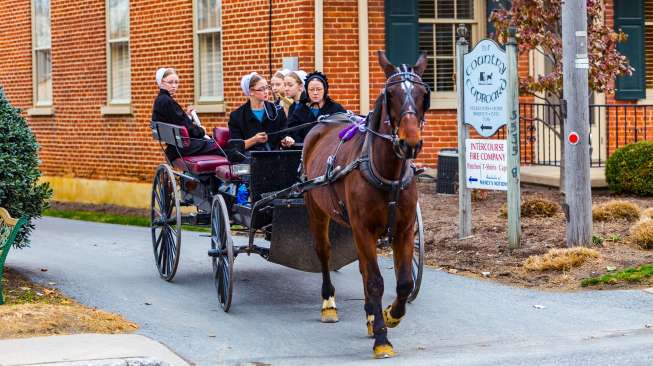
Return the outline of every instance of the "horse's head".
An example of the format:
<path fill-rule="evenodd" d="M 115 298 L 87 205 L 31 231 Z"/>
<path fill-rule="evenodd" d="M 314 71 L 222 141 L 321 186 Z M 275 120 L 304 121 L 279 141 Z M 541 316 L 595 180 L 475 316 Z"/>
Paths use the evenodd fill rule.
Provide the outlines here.
<path fill-rule="evenodd" d="M 383 51 L 378 51 L 379 62 L 387 79 L 385 84 L 384 93 L 385 123 L 389 125 L 391 129 L 393 148 L 396 156 L 401 159 L 415 159 L 422 148 L 422 139 L 421 134 L 425 119 L 425 114 L 428 109 L 430 100 L 430 87 L 422 81 L 422 75 L 427 66 L 427 60 L 426 53 L 422 53 L 415 65 L 411 67 L 406 65 L 394 66 L 387 58 Z"/>

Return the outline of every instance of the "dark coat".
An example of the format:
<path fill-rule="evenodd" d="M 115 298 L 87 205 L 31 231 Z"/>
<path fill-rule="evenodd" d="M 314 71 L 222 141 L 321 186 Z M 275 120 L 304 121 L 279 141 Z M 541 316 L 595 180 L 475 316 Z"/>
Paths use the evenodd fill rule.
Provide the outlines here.
<path fill-rule="evenodd" d="M 221 154 L 214 141 L 204 139 L 205 133 L 203 129 L 193 124 L 192 120 L 185 112 L 182 108 L 170 95 L 168 91 L 161 89 L 154 103 L 152 111 L 152 121 L 166 123 L 185 127 L 187 130 L 191 139 L 189 146 L 178 151 L 175 146 L 167 146 L 165 152 L 166 156 L 171 162 L 179 157 L 179 152 L 183 156 L 192 156 L 208 154 Z"/>
<path fill-rule="evenodd" d="M 287 121 L 285 113 L 280 106 L 275 106 L 273 103 L 265 101 L 264 106 L 266 110 L 263 115 L 263 120 L 259 121 L 252 111 L 249 99 L 248 101 L 235 110 L 231 112 L 228 124 L 231 139 L 239 139 L 246 140 L 261 132 L 265 132 L 268 134 L 287 128 Z M 257 144 L 248 149 L 257 151 L 274 150 L 279 149 L 281 140 L 286 136 L 285 134 L 269 135 L 268 140 L 266 144 Z"/>
<path fill-rule="evenodd" d="M 306 103 L 302 103 L 295 109 L 292 112 L 289 110 L 290 117 L 288 123 L 289 128 L 315 121 L 317 118 L 311 113 L 310 108 Z M 329 98 L 327 98 L 324 105 L 319 111 L 318 116 L 329 115 L 340 112 L 346 112 L 346 110 L 339 104 L 333 101 Z M 291 135 L 296 143 L 303 143 L 304 139 L 310 130 L 315 125 L 310 125 L 301 129 L 293 131 Z"/>

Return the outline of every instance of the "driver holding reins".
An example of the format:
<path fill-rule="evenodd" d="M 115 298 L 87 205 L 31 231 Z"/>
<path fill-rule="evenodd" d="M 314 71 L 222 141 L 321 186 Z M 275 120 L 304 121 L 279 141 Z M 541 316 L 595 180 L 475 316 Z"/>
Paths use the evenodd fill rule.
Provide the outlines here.
<path fill-rule="evenodd" d="M 286 148 L 292 146 L 295 142 L 293 138 L 284 134 L 274 134 L 287 128 L 286 116 L 282 107 L 268 101 L 268 97 L 270 89 L 267 80 L 255 71 L 242 77 L 241 86 L 243 93 L 248 99 L 244 104 L 230 114 L 228 125 L 231 139 L 240 139 L 244 141 L 246 151 L 264 151 L 277 150 L 282 147 Z"/>

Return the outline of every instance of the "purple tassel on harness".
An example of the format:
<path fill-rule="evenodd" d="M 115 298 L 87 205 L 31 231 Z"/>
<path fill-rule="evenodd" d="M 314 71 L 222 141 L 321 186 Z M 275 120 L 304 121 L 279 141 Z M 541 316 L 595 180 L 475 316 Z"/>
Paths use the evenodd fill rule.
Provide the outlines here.
<path fill-rule="evenodd" d="M 340 139 L 346 142 L 355 136 L 358 131 L 364 131 L 365 127 L 365 122 L 366 122 L 365 118 L 356 116 L 357 121 L 341 130 L 338 135 Z"/>

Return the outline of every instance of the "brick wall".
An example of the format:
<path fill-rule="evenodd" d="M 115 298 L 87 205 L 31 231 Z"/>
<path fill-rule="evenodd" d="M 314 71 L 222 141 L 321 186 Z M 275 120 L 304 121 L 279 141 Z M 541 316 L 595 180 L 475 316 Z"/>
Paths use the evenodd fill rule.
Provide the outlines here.
<path fill-rule="evenodd" d="M 192 9 L 192 2 L 187 0 L 132 0 L 130 4 L 132 115 L 102 116 L 99 109 L 107 103 L 106 86 L 105 0 L 52 0 L 52 55 L 54 116 L 29 117 L 29 122 L 41 145 L 42 169 L 45 175 L 145 182 L 149 181 L 157 164 L 163 161 L 160 146 L 151 139 L 149 128 L 152 103 L 158 91 L 153 79 L 155 70 L 162 66 L 175 67 L 180 74 L 181 82 L 178 98 L 183 106 L 194 103 Z M 201 114 L 202 122 L 209 128 L 226 124 L 228 113 L 245 101 L 239 86 L 241 75 L 254 70 L 268 76 L 270 67 L 268 22 L 269 0 L 233 0 L 223 2 L 222 46 L 226 113 Z M 324 3 L 324 70 L 330 78 L 332 97 L 346 108 L 355 111 L 359 109 L 357 0 L 331 0 Z M 29 0 L 4 0 L 0 8 L 0 18 L 13 20 L 4 23 L 0 38 L 0 81 L 13 105 L 25 109 L 32 107 L 31 26 Z M 314 0 L 273 0 L 272 72 L 280 69 L 283 56 L 298 56 L 300 68 L 308 71 L 314 70 Z M 457 146 L 456 110 L 430 110 L 424 132 L 425 143 L 418 163 L 435 166 L 439 149 Z M 382 88 L 385 78 L 378 64 L 376 50 L 385 49 L 384 0 L 368 0 L 370 99 L 371 105 Z M 527 55 L 520 55 L 520 73 L 527 73 Z M 607 0 L 607 22 L 612 23 L 612 0 Z"/>

